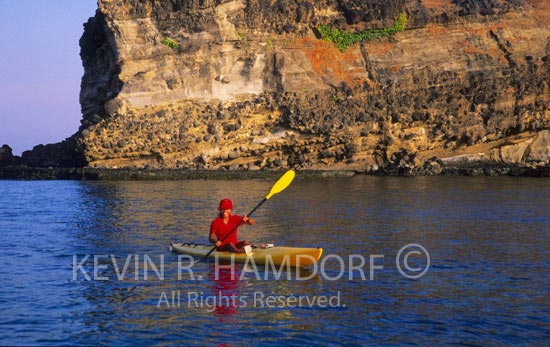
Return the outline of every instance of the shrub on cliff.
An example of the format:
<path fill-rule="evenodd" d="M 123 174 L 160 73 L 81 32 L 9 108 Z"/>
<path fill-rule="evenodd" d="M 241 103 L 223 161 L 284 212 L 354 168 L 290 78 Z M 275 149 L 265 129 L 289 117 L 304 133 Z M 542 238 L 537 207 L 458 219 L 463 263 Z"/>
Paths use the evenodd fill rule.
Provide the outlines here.
<path fill-rule="evenodd" d="M 165 37 L 162 41 L 163 44 L 170 48 L 174 49 L 178 48 L 178 43 L 171 39 L 167 37 Z"/>
<path fill-rule="evenodd" d="M 335 29 L 330 28 L 328 25 L 321 24 L 318 28 L 318 30 L 324 40 L 328 42 L 333 42 L 338 49 L 343 52 L 351 45 L 355 43 L 375 39 L 392 36 L 399 32 L 403 31 L 406 25 L 408 19 L 406 13 L 401 13 L 392 27 L 379 29 L 372 29 L 356 33 L 349 33 L 343 30 Z"/>

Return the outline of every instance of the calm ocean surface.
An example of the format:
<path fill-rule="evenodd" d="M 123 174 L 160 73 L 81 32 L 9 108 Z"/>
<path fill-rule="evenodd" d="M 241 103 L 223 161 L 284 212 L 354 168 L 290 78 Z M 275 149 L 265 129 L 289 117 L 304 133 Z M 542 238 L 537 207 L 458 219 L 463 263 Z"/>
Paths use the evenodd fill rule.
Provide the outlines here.
<path fill-rule="evenodd" d="M 521 178 L 433 177 L 399 178 L 362 176 L 342 179 L 296 179 L 291 186 L 264 204 L 255 214 L 256 225 L 239 228 L 239 237 L 255 243 L 324 248 L 320 265 L 307 271 L 285 270 L 280 274 L 240 264 L 223 268 L 218 277 L 213 261 L 193 264 L 168 251 L 170 241 L 205 242 L 210 221 L 215 217 L 219 199 L 232 197 L 237 215 L 247 213 L 270 191 L 273 181 L 209 181 L 205 180 L 145 182 L 13 181 L 0 181 L 0 345 L 189 345 L 268 346 L 291 345 L 388 345 L 547 346 L 550 340 L 550 180 Z M 418 245 L 400 250 L 411 243 L 421 245 L 429 255 L 429 260 Z M 427 269 L 417 280 L 405 277 L 418 275 Z"/>

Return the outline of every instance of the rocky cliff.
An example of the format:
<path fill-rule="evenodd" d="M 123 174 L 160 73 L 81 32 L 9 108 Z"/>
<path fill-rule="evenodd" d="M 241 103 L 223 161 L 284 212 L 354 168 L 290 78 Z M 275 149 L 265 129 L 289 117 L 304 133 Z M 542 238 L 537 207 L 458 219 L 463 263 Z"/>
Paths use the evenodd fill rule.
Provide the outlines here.
<path fill-rule="evenodd" d="M 546 0 L 323 0 L 319 1 L 269 0 L 165 0 L 99 0 L 97 12 L 86 24 L 80 43 L 84 72 L 81 86 L 82 126 L 74 137 L 75 146 L 87 166 L 112 168 L 133 167 L 251 170 L 294 167 L 306 169 L 347 169 L 370 172 L 398 170 L 403 173 L 437 174 L 446 166 L 549 166 L 550 152 L 550 2 Z M 350 34 L 391 27 L 403 12 L 407 17 L 406 30 L 381 38 L 356 42 L 343 51 L 320 37 L 321 24 Z"/>

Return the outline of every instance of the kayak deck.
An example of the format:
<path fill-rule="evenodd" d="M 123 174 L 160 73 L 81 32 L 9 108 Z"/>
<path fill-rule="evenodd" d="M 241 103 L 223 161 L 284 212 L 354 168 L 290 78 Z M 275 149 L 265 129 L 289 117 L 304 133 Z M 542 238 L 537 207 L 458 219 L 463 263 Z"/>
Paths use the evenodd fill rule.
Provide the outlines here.
<path fill-rule="evenodd" d="M 304 248 L 275 246 L 267 248 L 253 248 L 253 255 L 248 255 L 244 253 L 240 254 L 223 251 L 215 251 L 210 254 L 208 258 L 216 258 L 220 260 L 237 262 L 242 263 L 249 262 L 261 265 L 270 264 L 281 266 L 302 267 L 310 266 L 318 261 L 323 251 L 323 248 Z M 203 257 L 214 247 L 210 245 L 179 243 L 170 243 L 170 250 L 179 254 L 185 254 L 197 257 Z"/>

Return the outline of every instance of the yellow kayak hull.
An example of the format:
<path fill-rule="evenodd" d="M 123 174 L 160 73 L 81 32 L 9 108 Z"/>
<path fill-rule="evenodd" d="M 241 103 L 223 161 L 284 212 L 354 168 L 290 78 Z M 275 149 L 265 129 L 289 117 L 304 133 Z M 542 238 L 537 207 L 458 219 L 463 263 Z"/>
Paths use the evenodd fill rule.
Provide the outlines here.
<path fill-rule="evenodd" d="M 286 247 L 277 246 L 266 248 L 253 248 L 253 255 L 231 253 L 223 251 L 221 252 L 215 251 L 210 254 L 209 258 L 238 263 L 253 263 L 257 265 L 261 265 L 270 264 L 278 266 L 303 267 L 307 267 L 312 265 L 318 261 L 322 254 L 323 248 L 308 248 Z M 203 257 L 211 250 L 213 246 L 196 244 L 171 243 L 170 247 L 171 251 L 180 254 L 185 254 L 197 257 Z"/>

